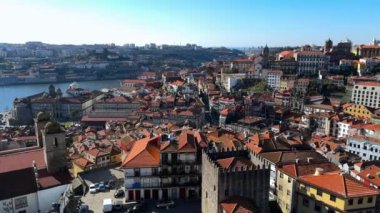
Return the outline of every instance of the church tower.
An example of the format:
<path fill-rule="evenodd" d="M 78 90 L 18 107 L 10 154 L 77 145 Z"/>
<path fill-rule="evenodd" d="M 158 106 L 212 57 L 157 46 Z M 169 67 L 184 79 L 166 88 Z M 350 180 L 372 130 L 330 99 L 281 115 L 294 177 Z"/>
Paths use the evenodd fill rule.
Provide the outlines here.
<path fill-rule="evenodd" d="M 60 124 L 55 121 L 48 121 L 42 131 L 42 135 L 44 154 L 45 161 L 47 166 L 47 171 L 50 173 L 54 173 L 66 170 L 67 164 L 66 155 L 66 151 L 65 132 L 61 128 Z"/>
<path fill-rule="evenodd" d="M 51 117 L 49 113 L 47 112 L 39 112 L 34 120 L 35 124 L 35 132 L 37 140 L 37 143 L 39 147 L 43 147 L 42 132 L 42 131 L 47 123 L 51 120 Z"/>
<path fill-rule="evenodd" d="M 324 50 L 325 53 L 331 52 L 331 51 L 333 47 L 333 43 L 331 39 L 329 37 L 329 39 L 325 41 L 325 45 Z"/>

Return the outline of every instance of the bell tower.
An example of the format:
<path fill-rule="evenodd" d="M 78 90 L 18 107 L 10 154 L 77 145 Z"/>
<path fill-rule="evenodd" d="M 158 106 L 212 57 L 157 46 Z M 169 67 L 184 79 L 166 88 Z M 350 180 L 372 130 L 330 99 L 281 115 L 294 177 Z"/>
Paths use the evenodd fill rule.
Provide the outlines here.
<path fill-rule="evenodd" d="M 331 39 L 329 37 L 329 39 L 325 41 L 325 45 L 324 50 L 325 53 L 330 52 L 331 52 L 331 51 L 333 47 L 333 43 Z"/>
<path fill-rule="evenodd" d="M 66 151 L 65 132 L 61 128 L 60 124 L 55 121 L 48 121 L 42 131 L 42 138 L 43 142 L 44 156 L 47 167 L 47 171 L 50 173 L 54 173 L 66 170 L 67 164 L 66 155 Z"/>
<path fill-rule="evenodd" d="M 47 112 L 39 112 L 34 120 L 35 124 L 35 132 L 37 140 L 37 143 L 39 147 L 43 147 L 42 132 L 42 131 L 47 123 L 48 122 L 51 120 L 51 117 L 49 113 Z"/>

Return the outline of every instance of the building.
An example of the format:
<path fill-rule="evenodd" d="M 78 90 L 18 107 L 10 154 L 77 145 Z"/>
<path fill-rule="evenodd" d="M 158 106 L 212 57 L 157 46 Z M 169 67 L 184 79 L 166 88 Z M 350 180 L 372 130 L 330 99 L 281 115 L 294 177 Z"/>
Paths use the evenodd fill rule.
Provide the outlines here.
<path fill-rule="evenodd" d="M 380 83 L 376 82 L 358 82 L 353 86 L 352 97 L 351 99 L 354 103 L 363 105 L 367 107 L 376 108 L 374 109 L 380 108 Z"/>
<path fill-rule="evenodd" d="M 380 56 L 380 45 L 360 45 L 357 49 L 356 51 L 357 55 L 363 58 L 369 58 L 373 57 Z"/>
<path fill-rule="evenodd" d="M 280 89 L 280 83 L 283 72 L 280 70 L 273 70 L 269 72 L 268 71 L 267 80 L 267 85 L 273 89 Z"/>
<path fill-rule="evenodd" d="M 328 61 L 328 56 L 326 56 L 323 52 L 315 51 L 300 51 L 294 53 L 294 57 L 295 59 L 298 63 L 298 67 L 297 74 L 310 75 L 318 74 L 319 70 L 326 68 Z"/>
<path fill-rule="evenodd" d="M 377 198 L 380 193 L 376 190 L 371 188 L 344 174 L 338 172 L 326 173 L 325 175 L 321 169 L 313 175 L 304 176 L 299 178 L 299 183 L 297 186 L 297 212 L 360 212 L 358 211 L 375 213 L 376 209 Z"/>
<path fill-rule="evenodd" d="M 370 119 L 374 117 L 375 116 L 373 112 L 374 110 L 365 106 L 360 104 L 355 104 L 347 103 L 342 106 L 343 110 L 345 113 L 353 116 L 359 118 L 363 118 Z"/>
<path fill-rule="evenodd" d="M 236 212 L 237 211 L 225 211 L 228 209 L 226 203 L 231 199 L 239 197 L 249 201 L 249 206 L 253 206 L 257 208 L 257 212 L 269 212 L 268 202 L 269 178 L 269 169 L 264 167 L 260 167 L 253 164 L 250 159 L 247 151 L 243 150 L 237 151 L 223 151 L 210 153 L 202 152 L 202 212 L 209 213 Z"/>
<path fill-rule="evenodd" d="M 359 155 L 362 159 L 363 160 L 380 160 L 380 139 L 377 137 L 369 137 L 365 135 L 360 135 L 358 134 L 347 138 L 347 146 L 346 146 L 349 152 L 355 154 Z"/>
<path fill-rule="evenodd" d="M 179 199 L 196 198 L 200 196 L 200 173 L 201 169 L 200 160 L 197 155 L 198 151 L 198 142 L 192 131 L 188 130 L 183 130 L 179 135 L 175 136 L 171 133 L 160 136 L 156 136 L 152 135 L 135 142 L 131 150 L 127 154 L 121 167 L 124 171 L 125 177 L 126 200 L 152 199 L 156 200 L 167 199 Z"/>
<path fill-rule="evenodd" d="M 277 198 L 277 202 L 280 208 L 283 213 L 288 212 L 288 213 L 293 212 L 297 212 L 297 194 L 296 190 L 298 182 L 298 178 L 303 176 L 312 175 L 323 170 L 323 172 L 331 172 L 335 171 L 335 172 L 339 171 L 339 167 L 329 162 L 320 162 L 315 163 L 311 162 L 312 163 L 299 162 L 301 163 L 295 163 L 280 165 L 277 174 L 276 190 Z"/>

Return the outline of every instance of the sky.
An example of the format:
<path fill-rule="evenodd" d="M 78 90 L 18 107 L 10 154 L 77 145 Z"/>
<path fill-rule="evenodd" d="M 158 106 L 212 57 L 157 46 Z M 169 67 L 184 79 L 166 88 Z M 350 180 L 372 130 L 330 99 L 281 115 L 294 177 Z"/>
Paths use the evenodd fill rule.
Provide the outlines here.
<path fill-rule="evenodd" d="M 355 44 L 367 44 L 375 37 L 380 38 L 380 29 L 378 12 L 380 8 L 380 1 L 376 0 L 27 0 L 0 0 L 0 43 L 23 43 L 27 41 L 39 41 L 55 44 L 104 44 L 114 43 L 120 45 L 131 43 L 138 45 L 143 45 L 147 43 L 183 45 L 189 43 L 205 46 L 246 47 L 267 45 L 278 46 L 313 44 L 322 45 L 327 38 L 331 38 L 335 43 L 348 38 Z"/>

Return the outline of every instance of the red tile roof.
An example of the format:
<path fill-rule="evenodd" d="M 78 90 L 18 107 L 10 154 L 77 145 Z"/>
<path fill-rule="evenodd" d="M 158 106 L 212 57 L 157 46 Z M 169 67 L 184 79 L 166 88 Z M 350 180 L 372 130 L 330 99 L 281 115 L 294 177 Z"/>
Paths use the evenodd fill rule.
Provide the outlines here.
<path fill-rule="evenodd" d="M 46 164 L 44 158 L 44 154 L 43 149 L 39 148 L 37 149 L 36 149 L 25 151 L 20 152 L 0 155 L 0 173 L 8 172 L 10 171 L 19 170 L 27 168 L 32 167 L 32 162 L 35 161 L 38 169 L 46 168 Z"/>
<path fill-rule="evenodd" d="M 361 45 L 360 48 L 363 49 L 380 49 L 380 46 L 378 45 Z"/>
<path fill-rule="evenodd" d="M 132 168 L 151 167 L 155 167 L 159 166 L 160 162 L 160 151 L 158 143 L 158 137 L 154 137 L 152 138 L 148 137 L 142 139 L 135 142 L 131 150 L 128 154 L 123 163 L 121 167 L 124 168 Z"/>
<path fill-rule="evenodd" d="M 330 162 L 324 162 L 320 163 L 312 163 L 304 164 L 306 163 L 300 164 L 295 164 L 297 163 L 283 165 L 283 166 L 279 168 L 280 171 L 294 178 L 297 178 L 302 176 L 311 175 L 315 174 L 316 169 L 318 168 L 323 169 L 324 174 L 325 173 L 332 172 L 339 172 L 340 168 L 334 164 Z"/>
<path fill-rule="evenodd" d="M 225 213 L 252 213 L 256 211 L 256 209 L 253 201 L 247 198 L 238 196 L 233 196 L 235 197 L 231 197 L 221 202 L 220 204 Z"/>
<path fill-rule="evenodd" d="M 355 87 L 356 85 L 365 86 L 369 86 L 380 87 L 380 82 L 366 82 L 362 81 L 364 82 L 359 82 L 355 83 Z"/>
<path fill-rule="evenodd" d="M 348 176 L 337 173 L 330 173 L 316 176 L 304 176 L 300 178 L 301 182 L 320 188 L 336 195 L 344 197 L 357 197 L 373 195 L 377 195 L 380 193 L 376 190 L 366 186 L 352 178 Z"/>
<path fill-rule="evenodd" d="M 178 146 L 177 151 L 180 152 L 195 152 L 197 151 L 196 146 L 196 139 L 193 134 L 188 133 L 187 131 L 183 131 L 180 135 L 178 139 Z"/>
<path fill-rule="evenodd" d="M 220 159 L 216 160 L 216 161 L 220 167 L 224 168 L 225 169 L 232 169 L 237 168 L 239 169 L 244 168 L 246 169 L 254 165 L 252 163 L 250 160 L 236 157 L 231 157 L 229 158 Z"/>
<path fill-rule="evenodd" d="M 363 170 L 359 173 L 357 175 L 359 176 L 366 181 L 367 181 L 379 187 L 380 187 L 380 167 L 376 165 L 373 165 Z"/>

